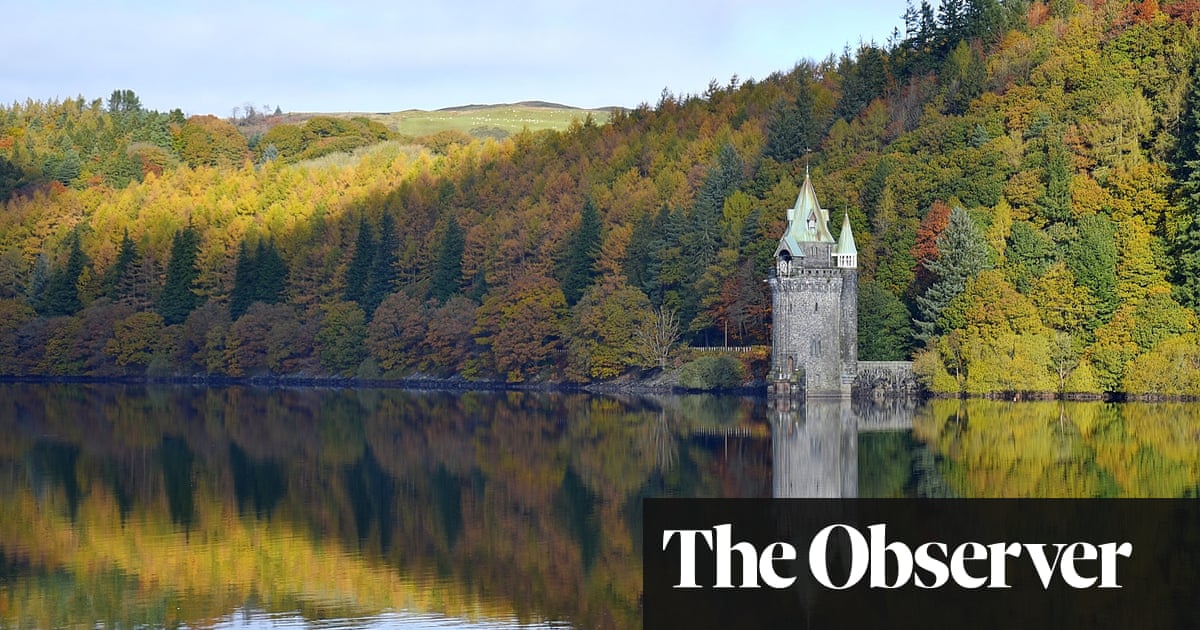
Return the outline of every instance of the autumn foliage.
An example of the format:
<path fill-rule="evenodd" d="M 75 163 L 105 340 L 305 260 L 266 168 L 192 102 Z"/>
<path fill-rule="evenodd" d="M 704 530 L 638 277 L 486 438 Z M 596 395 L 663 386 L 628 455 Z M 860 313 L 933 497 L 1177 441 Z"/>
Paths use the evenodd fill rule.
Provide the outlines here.
<path fill-rule="evenodd" d="M 885 331 L 891 347 L 865 344 L 865 359 L 915 354 L 929 387 L 946 393 L 1143 391 L 1150 387 L 1130 369 L 1142 357 L 1184 356 L 1156 345 L 1195 332 L 1200 246 L 1200 93 L 1193 80 L 1200 33 L 1185 2 L 1008 3 L 976 0 L 917 6 L 905 14 L 905 31 L 885 47 L 871 45 L 757 80 L 713 82 L 702 95 L 662 94 L 657 103 L 617 112 L 603 125 L 586 118 L 561 131 L 523 132 L 507 138 L 403 145 L 375 122 L 319 117 L 245 138 L 227 120 L 144 111 L 129 90 L 104 100 L 29 101 L 0 108 L 0 149 L 7 200 L 0 216 L 0 299 L 19 317 L 0 326 L 7 374 L 272 375 L 403 377 L 421 374 L 529 382 L 603 379 L 651 366 L 637 334 L 624 334 L 664 308 L 676 318 L 682 345 L 761 345 L 769 340 L 771 317 L 764 283 L 773 249 L 806 167 L 833 218 L 848 212 L 860 249 L 860 284 L 871 291 L 861 330 Z M 276 290 L 238 291 L 239 252 L 253 253 L 266 243 L 286 268 Z M 130 328 L 152 311 L 164 319 L 151 357 Z M 172 261 L 177 237 L 197 235 L 190 273 Z M 1171 334 L 1148 345 L 1130 337 L 1164 320 Z M 975 226 L 947 238 L 948 217 L 956 210 Z M 919 337 L 897 317 L 905 309 L 921 322 Z M 264 340 L 277 323 L 295 333 Z M 1029 313 L 1019 326 L 999 313 Z M 258 293 L 267 309 L 255 309 L 245 298 Z M 973 277 L 989 268 L 986 288 Z"/>

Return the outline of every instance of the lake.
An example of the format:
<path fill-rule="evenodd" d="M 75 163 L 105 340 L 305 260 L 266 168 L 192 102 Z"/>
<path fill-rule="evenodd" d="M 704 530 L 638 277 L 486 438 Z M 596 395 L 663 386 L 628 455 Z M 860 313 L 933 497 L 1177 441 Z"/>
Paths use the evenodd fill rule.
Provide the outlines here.
<path fill-rule="evenodd" d="M 642 497 L 1196 496 L 1200 485 L 1200 405 L 1179 403 L 1145 404 L 972 401 L 872 404 L 825 401 L 792 408 L 752 398 L 697 396 L 622 397 L 521 392 L 455 393 L 388 390 L 201 388 L 164 386 L 0 384 L 0 625 L 11 627 L 116 626 L 192 627 L 621 628 L 640 626 Z"/>

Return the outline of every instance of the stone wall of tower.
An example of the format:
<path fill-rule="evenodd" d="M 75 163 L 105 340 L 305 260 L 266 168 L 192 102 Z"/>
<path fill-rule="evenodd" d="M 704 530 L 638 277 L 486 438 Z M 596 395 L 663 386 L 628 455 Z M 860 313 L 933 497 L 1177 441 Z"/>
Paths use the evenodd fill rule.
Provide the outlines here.
<path fill-rule="evenodd" d="M 842 298 L 844 278 L 841 270 L 830 268 L 801 268 L 788 277 L 771 277 L 773 317 L 772 342 L 773 348 L 772 361 L 774 373 L 787 375 L 792 371 L 803 370 L 803 386 L 807 396 L 845 395 L 849 393 L 849 382 L 843 387 L 843 365 L 840 339 L 844 309 Z"/>

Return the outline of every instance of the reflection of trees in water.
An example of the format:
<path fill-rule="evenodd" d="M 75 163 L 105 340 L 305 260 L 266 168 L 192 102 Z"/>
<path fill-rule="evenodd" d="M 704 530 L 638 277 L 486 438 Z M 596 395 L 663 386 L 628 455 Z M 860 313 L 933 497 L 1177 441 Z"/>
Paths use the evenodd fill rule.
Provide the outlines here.
<path fill-rule="evenodd" d="M 650 423 L 651 433 L 650 439 L 655 457 L 655 466 L 661 470 L 669 470 L 674 466 L 677 455 L 677 444 L 669 426 L 665 409 L 660 411 L 656 421 Z"/>
<path fill-rule="evenodd" d="M 1200 405 L 1193 403 L 1120 403 L 1056 401 L 938 400 L 916 406 L 900 400 L 881 405 L 855 401 L 849 411 L 858 429 L 857 457 L 851 459 L 844 405 L 817 400 L 792 408 L 776 403 L 772 424 L 776 496 L 830 496 L 830 490 L 849 479 L 848 461 L 858 461 L 860 497 L 1177 497 L 1194 495 L 1200 487 Z M 912 426 L 912 432 L 889 430 Z"/>
<path fill-rule="evenodd" d="M 220 532 L 232 524 L 311 532 L 313 543 L 356 551 L 364 563 L 381 563 L 412 579 L 448 580 L 457 597 L 507 602 L 526 616 L 562 616 L 595 627 L 636 625 L 640 584 L 639 540 L 641 496 L 766 495 L 770 458 L 765 440 L 751 436 L 719 441 L 713 438 L 726 425 L 753 421 L 756 404 L 711 398 L 621 399 L 519 392 L 466 394 L 347 391 L 0 385 L 0 395 L 22 412 L 0 418 L 0 462 L 32 462 L 48 492 L 61 494 L 72 511 L 99 501 L 114 501 L 122 519 L 133 513 L 132 528 L 178 526 L 204 533 L 207 546 L 223 544 Z M 29 476 L 0 479 L 0 496 L 13 497 L 28 490 Z M 202 564 L 212 584 L 232 583 L 237 567 Z M 228 611 L 214 598 L 200 617 Z M 103 518 L 95 506 L 80 511 L 83 519 Z M 251 555 L 235 565 L 255 566 L 263 558 Z M 280 578 L 285 586 L 301 578 Z"/>
<path fill-rule="evenodd" d="M 915 424 L 916 435 L 938 455 L 936 466 L 953 492 L 964 496 L 1041 497 L 1178 497 L 1194 491 L 1200 479 L 1200 406 L 1193 403 L 1123 403 L 1042 401 L 1020 402 L 973 400 L 934 400 L 919 411 Z"/>
<path fill-rule="evenodd" d="M 184 441 L 174 437 L 164 437 L 160 452 L 163 482 L 171 521 L 188 529 L 194 524 L 195 516 L 192 470 L 193 454 Z"/>
<path fill-rule="evenodd" d="M 915 437 L 912 431 L 917 402 L 905 399 L 877 401 L 869 400 L 816 399 L 803 402 L 780 400 L 772 402 L 770 413 L 774 459 L 773 493 L 776 497 L 847 498 L 952 497 L 956 494 L 943 477 L 938 455 Z M 956 416 L 947 422 L 949 427 L 962 427 L 966 418 Z"/>
<path fill-rule="evenodd" d="M 35 445 L 30 451 L 26 459 L 32 484 L 36 493 L 40 495 L 60 486 L 64 492 L 71 520 L 75 522 L 82 493 L 74 471 L 80 450 L 75 445 L 56 442 L 43 442 Z"/>
<path fill-rule="evenodd" d="M 272 460 L 259 461 L 251 458 L 235 443 L 231 442 L 229 446 L 230 452 L 230 470 L 233 478 L 235 495 L 239 511 L 244 513 L 251 508 L 257 517 L 269 517 L 272 511 L 282 498 L 286 491 L 286 480 L 282 469 L 276 461 Z"/>

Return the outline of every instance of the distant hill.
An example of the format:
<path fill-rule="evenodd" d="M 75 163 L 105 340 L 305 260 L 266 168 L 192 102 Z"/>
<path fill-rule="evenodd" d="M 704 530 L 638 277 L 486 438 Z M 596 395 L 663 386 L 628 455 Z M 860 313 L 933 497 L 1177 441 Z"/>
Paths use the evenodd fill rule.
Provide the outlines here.
<path fill-rule="evenodd" d="M 567 109 L 578 110 L 582 108 L 562 104 L 544 101 L 533 100 L 535 101 L 521 101 L 516 103 L 494 104 L 473 104 L 441 108 L 435 111 L 460 111 L 486 109 L 491 109 L 499 107 L 528 107 L 558 109 Z"/>
<path fill-rule="evenodd" d="M 293 113 L 278 117 L 277 123 L 298 124 L 317 116 L 332 116 L 342 118 L 364 117 L 381 123 L 400 135 L 418 138 L 446 131 L 462 132 L 476 138 L 503 138 L 526 129 L 537 131 L 548 129 L 565 131 L 575 119 L 583 120 L 589 114 L 597 124 L 607 123 L 616 107 L 586 109 L 543 101 L 523 101 L 509 104 L 472 104 L 429 111 L 414 109 L 392 112 L 360 113 Z"/>

